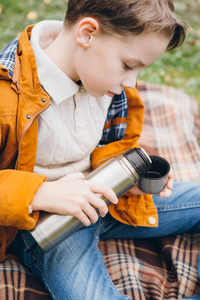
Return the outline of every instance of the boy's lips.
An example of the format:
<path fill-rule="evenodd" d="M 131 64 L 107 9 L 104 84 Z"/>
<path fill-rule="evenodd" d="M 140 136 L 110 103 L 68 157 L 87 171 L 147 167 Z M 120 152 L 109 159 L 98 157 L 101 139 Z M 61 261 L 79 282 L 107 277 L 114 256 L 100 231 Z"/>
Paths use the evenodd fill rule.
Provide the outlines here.
<path fill-rule="evenodd" d="M 119 95 L 121 93 L 115 93 L 108 91 L 107 94 L 109 97 L 112 97 L 116 95 Z"/>
<path fill-rule="evenodd" d="M 116 94 L 114 93 L 113 93 L 109 91 L 108 90 L 107 95 L 110 97 L 112 97 Z"/>

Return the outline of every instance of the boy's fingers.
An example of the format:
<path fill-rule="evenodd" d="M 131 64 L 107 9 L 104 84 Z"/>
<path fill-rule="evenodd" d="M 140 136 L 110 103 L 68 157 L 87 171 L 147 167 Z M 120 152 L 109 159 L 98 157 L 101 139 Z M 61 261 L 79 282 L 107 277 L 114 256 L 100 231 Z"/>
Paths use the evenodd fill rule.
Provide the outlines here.
<path fill-rule="evenodd" d="M 95 209 L 96 208 L 94 208 L 90 205 L 89 204 L 85 206 L 83 210 L 84 212 L 90 220 L 92 223 L 96 223 L 98 220 L 98 214 Z"/>
<path fill-rule="evenodd" d="M 164 190 L 159 193 L 159 196 L 163 198 L 169 198 L 167 197 L 171 196 L 172 191 L 170 190 L 172 189 L 165 188 Z"/>
<path fill-rule="evenodd" d="M 173 170 L 171 169 L 168 175 L 168 179 L 167 186 L 168 189 L 172 190 L 173 186 Z"/>
<path fill-rule="evenodd" d="M 88 181 L 88 184 L 90 188 L 93 193 L 101 194 L 107 199 L 114 204 L 116 204 L 118 203 L 118 199 L 116 195 L 113 190 L 109 187 L 105 185 L 99 183 L 91 182 L 93 181 Z"/>
<path fill-rule="evenodd" d="M 95 207 L 102 217 L 104 217 L 108 212 L 108 207 L 105 201 L 100 198 L 100 197 L 95 195 L 95 198 L 94 196 L 90 203 L 93 207 Z"/>
<path fill-rule="evenodd" d="M 167 188 L 171 190 L 173 189 L 173 179 L 169 179 L 171 180 L 168 180 L 167 184 Z"/>
<path fill-rule="evenodd" d="M 79 214 L 78 213 L 75 217 L 79 219 L 83 225 L 88 226 L 92 223 L 91 222 L 87 215 L 82 211 L 80 211 Z"/>

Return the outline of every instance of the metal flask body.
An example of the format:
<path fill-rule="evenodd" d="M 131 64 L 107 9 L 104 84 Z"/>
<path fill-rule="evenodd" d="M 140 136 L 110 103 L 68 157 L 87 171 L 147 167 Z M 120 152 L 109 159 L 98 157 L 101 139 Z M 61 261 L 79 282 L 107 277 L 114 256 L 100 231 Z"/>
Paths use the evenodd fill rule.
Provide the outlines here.
<path fill-rule="evenodd" d="M 133 148 L 118 156 L 109 160 L 104 164 L 97 169 L 91 172 L 86 178 L 87 180 L 91 180 L 98 183 L 104 184 L 110 187 L 116 194 L 118 198 L 119 198 L 132 188 L 137 180 L 150 169 L 151 161 L 149 157 L 146 153 L 142 148 Z M 37 224 L 35 228 L 30 231 L 33 237 L 40 246 L 45 252 L 49 252 L 51 250 L 77 230 L 84 225 L 76 218 L 72 216 L 66 215 L 51 214 L 45 212 L 41 212 L 40 217 Z M 111 203 L 102 195 L 97 195 L 101 198 L 109 205 Z"/>

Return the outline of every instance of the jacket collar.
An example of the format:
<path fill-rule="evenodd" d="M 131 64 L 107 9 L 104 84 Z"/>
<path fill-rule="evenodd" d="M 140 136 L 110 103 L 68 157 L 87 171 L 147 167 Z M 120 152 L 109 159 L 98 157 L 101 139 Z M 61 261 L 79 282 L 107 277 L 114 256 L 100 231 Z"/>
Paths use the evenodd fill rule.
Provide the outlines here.
<path fill-rule="evenodd" d="M 31 31 L 34 25 L 30 25 L 22 33 L 19 38 L 19 42 L 18 46 L 17 53 L 20 63 L 20 72 L 19 81 L 20 91 L 23 99 L 25 103 L 29 106 L 30 110 L 34 111 L 38 109 L 38 104 L 41 103 L 41 99 L 44 98 L 48 101 L 49 97 L 47 93 L 42 89 L 39 79 L 37 75 L 37 70 L 35 56 L 32 48 L 30 42 Z"/>

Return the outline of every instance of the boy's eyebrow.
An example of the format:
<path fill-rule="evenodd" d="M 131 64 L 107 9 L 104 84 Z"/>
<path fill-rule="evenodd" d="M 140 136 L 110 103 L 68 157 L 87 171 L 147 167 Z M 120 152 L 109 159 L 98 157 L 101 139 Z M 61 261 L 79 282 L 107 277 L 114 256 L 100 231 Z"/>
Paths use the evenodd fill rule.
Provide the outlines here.
<path fill-rule="evenodd" d="M 142 66 L 143 67 L 147 66 L 146 65 L 144 62 L 139 59 L 137 59 L 138 64 Z"/>
<path fill-rule="evenodd" d="M 148 65 L 140 59 L 135 57 L 131 57 L 130 60 L 131 62 L 132 60 L 135 64 L 135 62 L 142 67 L 146 67 Z"/>

